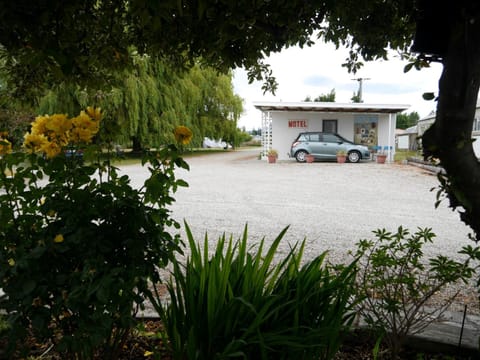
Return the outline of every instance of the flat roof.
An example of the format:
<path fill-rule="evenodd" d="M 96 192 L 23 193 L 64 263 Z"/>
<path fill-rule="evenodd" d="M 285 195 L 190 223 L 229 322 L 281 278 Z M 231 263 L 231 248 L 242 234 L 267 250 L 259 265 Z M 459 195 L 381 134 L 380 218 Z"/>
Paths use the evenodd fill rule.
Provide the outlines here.
<path fill-rule="evenodd" d="M 336 112 L 359 113 L 398 113 L 408 109 L 411 105 L 401 104 L 377 104 L 355 103 L 345 103 L 323 102 L 252 102 L 255 107 L 263 112 L 270 111 L 287 111 L 310 112 Z"/>

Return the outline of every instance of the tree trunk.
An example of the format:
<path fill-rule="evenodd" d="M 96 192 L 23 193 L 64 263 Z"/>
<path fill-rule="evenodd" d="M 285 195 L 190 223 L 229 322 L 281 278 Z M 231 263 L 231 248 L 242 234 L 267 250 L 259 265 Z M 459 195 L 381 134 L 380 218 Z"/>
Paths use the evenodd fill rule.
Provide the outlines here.
<path fill-rule="evenodd" d="M 456 21 L 446 25 L 451 27 L 448 51 L 443 60 L 443 72 L 439 82 L 439 92 L 435 124 L 423 134 L 424 157 L 429 158 L 438 158 L 441 164 L 446 171 L 446 176 L 440 176 L 441 188 L 445 190 L 452 209 L 458 209 L 462 220 L 474 230 L 477 241 L 480 239 L 480 165 L 474 153 L 472 143 L 472 132 L 480 81 L 480 14 L 463 14 L 459 12 L 456 17 Z"/>
<path fill-rule="evenodd" d="M 142 144 L 139 137 L 135 136 L 130 138 L 132 139 L 132 151 L 136 153 L 141 153 L 143 149 Z"/>

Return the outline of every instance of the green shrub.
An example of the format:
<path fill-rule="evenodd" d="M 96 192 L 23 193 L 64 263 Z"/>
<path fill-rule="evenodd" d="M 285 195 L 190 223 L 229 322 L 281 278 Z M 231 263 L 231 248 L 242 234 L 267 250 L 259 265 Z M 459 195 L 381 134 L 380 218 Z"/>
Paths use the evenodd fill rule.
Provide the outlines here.
<path fill-rule="evenodd" d="M 357 297 L 361 303 L 360 313 L 367 323 L 379 336 L 385 339 L 393 358 L 396 359 L 407 336 L 421 332 L 426 327 L 441 316 L 455 298 L 458 293 L 453 294 L 442 303 L 436 302 L 434 306 L 428 307 L 427 302 L 446 285 L 461 281 L 466 282 L 472 275 L 474 270 L 469 266 L 469 260 L 458 262 L 443 256 L 437 256 L 424 261 L 422 247 L 427 243 L 431 243 L 435 235 L 430 229 L 420 229 L 412 235 L 407 229 L 400 227 L 396 233 L 389 232 L 384 229 L 374 231 L 376 240 L 361 240 L 357 245 L 357 249 L 354 257 L 358 260 Z"/>
<path fill-rule="evenodd" d="M 219 239 L 213 255 L 209 256 L 208 239 L 206 235 L 203 246 L 196 243 L 186 224 L 187 235 L 191 253 L 185 265 L 175 262 L 171 281 L 167 284 L 171 300 L 165 308 L 159 308 L 175 359 L 220 359 L 234 357 L 249 359 L 331 359 L 339 347 L 342 335 L 353 321 L 352 306 L 349 302 L 355 277 L 354 264 L 338 270 L 324 264 L 325 253 L 301 266 L 302 255 L 305 243 L 293 247 L 287 255 L 274 264 L 274 260 L 279 244 L 287 229 L 282 231 L 264 255 L 264 240 L 255 251 L 247 249 L 247 230 L 246 226 L 242 238 L 233 244 L 232 237 L 227 242 L 225 235 Z"/>
<path fill-rule="evenodd" d="M 100 353 L 103 358 L 114 358 L 135 322 L 133 308 L 141 306 L 146 298 L 151 298 L 150 281 L 159 282 L 159 269 L 174 259 L 178 246 L 179 238 L 170 234 L 171 227 L 179 227 L 165 207 L 174 201 L 171 194 L 179 186 L 187 186 L 183 181 L 175 179 L 174 167 L 189 167 L 181 158 L 175 146 L 171 145 L 154 154 L 145 156 L 144 163 L 148 163 L 150 175 L 141 189 L 132 188 L 128 176 L 120 176 L 115 168 L 107 161 L 100 163 L 79 161 L 77 157 L 68 157 L 62 152 L 50 158 L 35 154 L 13 153 L 0 158 L 0 286 L 6 294 L 0 298 L 0 309 L 5 309 L 10 327 L 8 338 L 11 352 L 30 328 L 38 339 L 50 339 L 64 356 L 79 359 L 92 358 L 94 353 Z"/>

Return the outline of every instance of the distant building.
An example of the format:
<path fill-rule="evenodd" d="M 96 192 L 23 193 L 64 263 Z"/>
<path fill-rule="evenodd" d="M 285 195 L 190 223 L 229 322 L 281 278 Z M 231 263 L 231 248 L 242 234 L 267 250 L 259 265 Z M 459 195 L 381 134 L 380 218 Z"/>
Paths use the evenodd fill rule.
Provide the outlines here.
<path fill-rule="evenodd" d="M 371 148 L 382 146 L 388 149 L 389 161 L 393 160 L 395 149 L 395 139 L 396 115 L 410 107 L 409 105 L 382 104 L 350 103 L 308 102 L 253 102 L 254 107 L 261 111 L 262 121 L 262 139 L 263 153 L 266 154 L 271 149 L 275 149 L 279 152 L 278 160 L 289 160 L 289 152 L 292 143 L 300 132 L 311 131 L 318 131 L 338 133 L 345 138 L 357 144 L 365 145 Z"/>
<path fill-rule="evenodd" d="M 396 145 L 397 149 L 404 150 L 416 151 L 418 149 L 418 145 L 417 136 L 418 138 L 417 129 L 417 124 L 404 130 L 397 129 L 396 134 Z"/>
<path fill-rule="evenodd" d="M 473 146 L 474 151 L 477 157 L 480 158 L 480 105 L 478 102 L 476 108 L 474 121 L 472 129 L 472 139 L 474 139 Z M 418 137 L 422 137 L 426 130 L 434 123 L 436 115 L 437 114 L 433 113 L 419 120 L 417 124 Z"/>

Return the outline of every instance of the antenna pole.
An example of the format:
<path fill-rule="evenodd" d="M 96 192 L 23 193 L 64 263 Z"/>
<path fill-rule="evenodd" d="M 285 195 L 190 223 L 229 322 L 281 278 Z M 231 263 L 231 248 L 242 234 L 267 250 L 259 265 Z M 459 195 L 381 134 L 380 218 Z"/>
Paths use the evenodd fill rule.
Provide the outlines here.
<path fill-rule="evenodd" d="M 363 99 L 362 95 L 363 91 L 362 92 L 363 85 L 363 81 L 366 80 L 370 80 L 370 78 L 355 78 L 351 80 L 355 80 L 359 82 L 359 86 L 358 93 L 357 92 L 358 98 L 360 103 L 363 103 Z"/>

